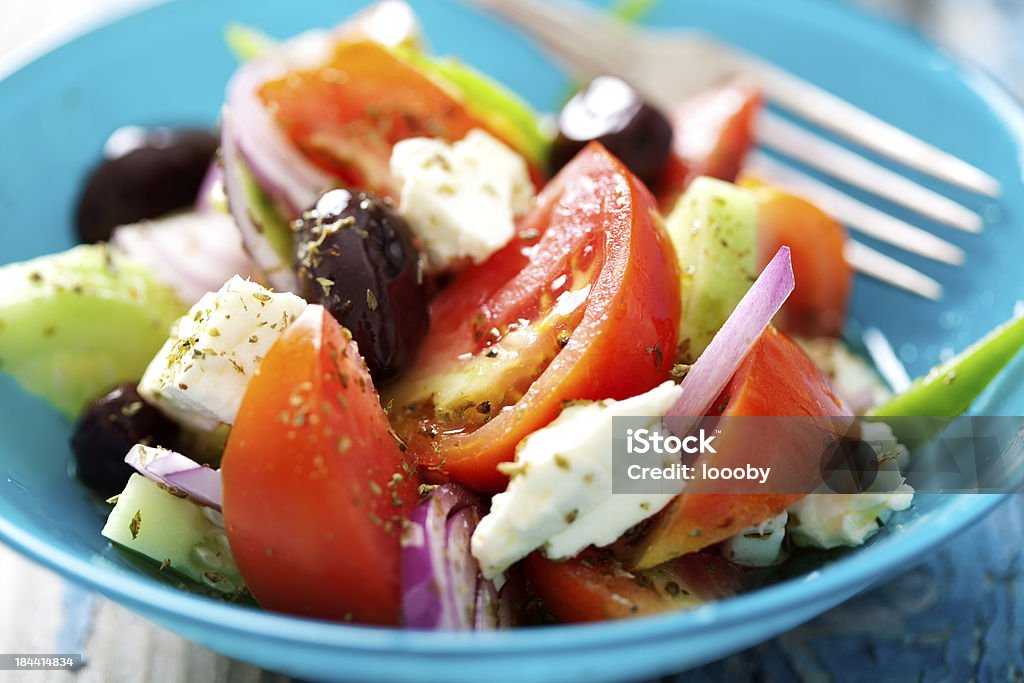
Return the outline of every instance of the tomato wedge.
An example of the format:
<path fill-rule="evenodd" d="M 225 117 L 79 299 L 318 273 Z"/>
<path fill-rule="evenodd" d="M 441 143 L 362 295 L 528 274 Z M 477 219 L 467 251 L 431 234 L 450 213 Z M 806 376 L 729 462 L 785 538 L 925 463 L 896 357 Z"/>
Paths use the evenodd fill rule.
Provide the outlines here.
<path fill-rule="evenodd" d="M 321 306 L 309 306 L 270 350 L 247 390 L 223 458 L 224 513 L 230 546 L 247 585 L 264 608 L 306 616 L 390 625 L 399 621 L 400 593 L 399 537 L 405 515 L 415 499 L 414 483 L 405 474 L 400 449 L 389 433 L 389 426 L 367 371 L 350 336 Z"/>
<path fill-rule="evenodd" d="M 309 159 L 345 184 L 395 198 L 398 191 L 388 168 L 392 145 L 406 138 L 422 136 L 457 141 L 474 128 L 484 129 L 499 139 L 504 137 L 482 118 L 472 115 L 451 88 L 429 76 L 377 42 L 345 42 L 337 43 L 329 62 L 316 68 L 291 72 L 286 77 L 263 84 L 259 94 L 286 134 Z M 515 148 L 514 141 L 505 142 Z"/>
<path fill-rule="evenodd" d="M 676 342 L 680 306 L 678 264 L 649 192 L 616 158 L 594 142 L 567 165 L 539 196 L 536 208 L 525 218 L 514 241 L 483 264 L 467 270 L 437 296 L 431 307 L 431 331 L 412 369 L 387 395 L 393 424 L 418 464 L 480 491 L 501 491 L 508 479 L 496 469 L 499 463 L 512 459 L 516 445 L 525 436 L 553 420 L 566 400 L 624 398 L 649 390 L 667 376 Z"/>
<path fill-rule="evenodd" d="M 738 422 L 726 427 L 716 441 L 718 453 L 705 456 L 712 465 L 723 467 L 766 466 L 783 475 L 793 491 L 808 491 L 821 481 L 821 457 L 826 435 L 845 433 L 846 419 L 854 416 L 846 402 L 837 394 L 830 381 L 796 344 L 770 325 L 755 344 L 715 404 L 714 413 L 726 416 L 805 416 L 819 419 L 794 424 L 773 422 L 774 428 L 767 432 L 765 423 Z M 695 480 L 657 516 L 632 550 L 633 566 L 648 568 L 717 543 L 782 512 L 803 495 L 793 493 L 759 494 L 707 493 L 723 486 L 720 482 Z"/>
<path fill-rule="evenodd" d="M 738 183 L 754 192 L 758 205 L 758 253 L 762 268 L 783 244 L 790 247 L 796 286 L 776 320 L 781 329 L 796 335 L 838 337 L 842 332 L 853 282 L 853 272 L 844 256 L 847 233 L 844 227 L 812 203 L 776 188 L 752 176 L 744 175 Z"/>
<path fill-rule="evenodd" d="M 761 93 L 751 84 L 741 81 L 734 82 L 700 93 L 681 103 L 669 117 L 673 125 L 673 146 L 672 153 L 662 172 L 662 180 L 657 192 L 662 207 L 667 211 L 674 205 L 676 199 L 696 177 L 704 175 L 731 182 L 735 180 L 740 170 L 743 159 L 752 144 L 754 118 L 763 103 Z"/>
<path fill-rule="evenodd" d="M 541 600 L 546 611 L 558 621 L 571 623 L 601 621 L 647 615 L 696 607 L 708 601 L 734 596 L 741 589 L 740 570 L 716 553 L 697 553 L 678 558 L 651 570 L 629 570 L 617 560 L 611 551 L 590 548 L 577 557 L 560 563 L 549 559 L 536 551 L 524 561 L 525 571 L 533 591 Z"/>

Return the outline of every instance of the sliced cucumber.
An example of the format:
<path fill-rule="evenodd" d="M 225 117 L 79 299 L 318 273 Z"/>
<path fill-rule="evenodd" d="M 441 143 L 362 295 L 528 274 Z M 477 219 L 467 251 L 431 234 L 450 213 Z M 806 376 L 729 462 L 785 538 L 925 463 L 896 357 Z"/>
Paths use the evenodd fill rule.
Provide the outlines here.
<path fill-rule="evenodd" d="M 255 224 L 260 227 L 263 235 L 284 266 L 289 268 L 294 256 L 294 247 L 292 233 L 288 222 L 275 205 L 272 198 L 259 185 L 245 161 L 240 158 L 238 166 L 243 184 L 247 207 Z"/>
<path fill-rule="evenodd" d="M 102 535 L 117 544 L 152 559 L 165 569 L 170 569 L 209 588 L 228 594 L 240 592 L 244 583 L 231 553 L 220 513 L 174 495 L 154 482 L 138 474 L 133 474 L 123 492 L 119 495 L 102 531 Z"/>
<path fill-rule="evenodd" d="M 0 267 L 0 369 L 10 374 L 27 390 L 43 397 L 68 417 L 74 418 L 89 401 L 117 383 L 137 381 L 167 336 L 170 325 L 189 308 L 172 291 L 139 266 L 103 244 L 79 246 L 62 253 Z"/>
<path fill-rule="evenodd" d="M 750 192 L 727 182 L 701 176 L 693 181 L 666 219 L 666 226 L 678 256 L 682 280 L 681 285 L 682 305 L 679 338 L 680 362 L 693 362 L 704 350 L 749 288 L 757 274 L 756 235 L 757 202 Z"/>
<path fill-rule="evenodd" d="M 241 64 L 260 57 L 278 45 L 277 41 L 258 28 L 248 25 L 236 23 L 231 23 L 224 29 L 224 38 L 230 51 Z"/>

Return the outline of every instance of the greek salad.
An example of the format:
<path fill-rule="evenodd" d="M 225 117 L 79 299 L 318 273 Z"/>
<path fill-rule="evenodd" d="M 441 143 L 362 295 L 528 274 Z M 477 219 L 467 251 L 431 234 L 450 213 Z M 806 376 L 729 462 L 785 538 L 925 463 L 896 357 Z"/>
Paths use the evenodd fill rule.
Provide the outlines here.
<path fill-rule="evenodd" d="M 870 413 L 890 439 L 885 415 L 959 415 L 1024 343 L 1024 319 L 1018 317 L 895 396 L 841 338 L 854 277 L 843 256 L 845 229 L 812 203 L 743 170 L 761 95 L 749 83 L 728 83 L 662 112 L 620 78 L 600 77 L 582 86 L 554 116 L 539 115 L 508 89 L 461 62 L 431 54 L 409 7 L 385 0 L 331 29 L 277 42 L 250 28 L 231 27 L 227 40 L 242 61 L 227 85 L 218 131 L 128 127 L 115 132 L 82 190 L 75 222 L 82 244 L 67 251 L 0 268 L 0 368 L 71 420 L 75 477 L 107 502 L 106 539 L 175 583 L 229 600 L 252 599 L 265 609 L 330 620 L 431 629 L 475 630 L 650 615 L 732 596 L 803 549 L 861 546 L 915 495 L 900 477 L 889 490 L 855 494 L 612 494 L 612 418 L 723 415 L 845 417 Z"/>

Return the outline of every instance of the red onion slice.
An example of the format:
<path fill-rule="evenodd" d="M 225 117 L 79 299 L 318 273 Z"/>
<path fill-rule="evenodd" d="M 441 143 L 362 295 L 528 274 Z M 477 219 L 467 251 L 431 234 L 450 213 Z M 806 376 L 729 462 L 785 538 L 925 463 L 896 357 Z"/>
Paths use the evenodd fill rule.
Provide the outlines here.
<path fill-rule="evenodd" d="M 470 552 L 470 541 L 479 519 L 478 509 L 474 507 L 467 507 L 456 512 L 448 519 L 446 545 L 447 597 L 452 622 L 448 629 L 453 630 L 471 630 L 475 627 L 476 617 L 477 589 L 480 576 L 479 566 Z"/>
<path fill-rule="evenodd" d="M 474 621 L 474 630 L 491 630 L 499 628 L 499 592 L 491 581 L 485 579 L 481 576 L 477 582 Z"/>
<path fill-rule="evenodd" d="M 230 136 L 260 185 L 281 207 L 290 218 L 312 205 L 321 192 L 334 186 L 332 179 L 308 160 L 286 137 L 259 96 L 259 90 L 265 83 L 284 77 L 292 70 L 316 65 L 327 61 L 334 40 L 328 33 L 310 32 L 285 42 L 258 59 L 246 63 L 237 70 L 227 86 L 226 106 L 235 120 L 234 129 Z M 222 143 L 227 134 L 222 131 Z"/>
<path fill-rule="evenodd" d="M 683 394 L 667 414 L 663 424 L 676 435 L 689 432 L 706 413 L 748 353 L 753 344 L 767 327 L 794 289 L 795 283 L 789 247 L 782 246 L 741 300 L 720 330 L 686 375 L 682 383 Z"/>
<path fill-rule="evenodd" d="M 294 69 L 312 66 L 327 61 L 334 37 L 325 32 L 309 32 L 279 45 L 259 58 L 243 64 L 236 72 L 227 86 L 226 102 L 222 115 L 221 136 L 222 160 L 229 207 L 239 226 L 245 248 L 264 272 L 270 284 L 282 291 L 293 291 L 298 287 L 290 260 L 283 257 L 266 237 L 267 226 L 258 225 L 250 204 L 243 173 L 249 173 L 286 223 L 314 204 L 322 193 L 336 184 L 329 176 L 314 165 L 288 140 L 259 96 L 259 90 L 265 83 L 282 77 Z"/>
<path fill-rule="evenodd" d="M 261 224 L 257 213 L 250 204 L 246 175 L 249 170 L 239 151 L 233 135 L 234 125 L 230 112 L 225 108 L 222 115 L 222 160 L 224 167 L 224 180 L 229 209 L 239 231 L 244 248 L 260 270 L 268 283 L 279 291 L 297 291 L 298 281 L 291 264 L 274 246 L 273 242 L 267 237 L 267 231 L 280 228 Z M 285 221 L 284 215 L 280 215 L 281 221 Z"/>
<path fill-rule="evenodd" d="M 222 485 L 220 471 L 202 465 L 177 452 L 161 448 L 144 446 L 140 444 L 133 447 L 125 457 L 125 462 L 149 479 L 181 491 L 197 502 L 220 511 L 222 507 Z"/>
<path fill-rule="evenodd" d="M 218 207 L 213 204 L 214 193 L 217 192 L 218 184 L 223 191 L 223 169 L 219 161 L 215 159 L 211 164 L 201 184 L 196 198 L 195 209 L 196 213 L 204 213 L 212 211 L 217 211 Z"/>
<path fill-rule="evenodd" d="M 163 219 L 118 227 L 112 235 L 111 243 L 129 258 L 146 268 L 159 279 L 174 289 L 183 301 L 191 304 L 208 292 L 217 290 L 234 275 L 248 277 L 255 273 L 255 266 L 243 249 L 238 229 L 232 217 L 216 212 L 173 215 Z"/>
<path fill-rule="evenodd" d="M 482 615 L 478 618 L 477 606 L 480 601 L 480 583 L 483 579 L 478 564 L 470 551 L 470 539 L 483 510 L 479 498 L 457 484 L 445 484 L 434 489 L 429 496 L 414 509 L 402 541 L 402 566 L 403 612 L 406 625 L 410 627 L 440 630 L 472 630 L 492 627 L 491 622 Z"/>

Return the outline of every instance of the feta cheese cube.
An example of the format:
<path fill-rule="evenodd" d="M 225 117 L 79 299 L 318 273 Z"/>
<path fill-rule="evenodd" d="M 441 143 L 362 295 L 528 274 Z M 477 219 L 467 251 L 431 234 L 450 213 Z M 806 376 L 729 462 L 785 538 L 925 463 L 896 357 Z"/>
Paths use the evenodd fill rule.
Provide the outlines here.
<path fill-rule="evenodd" d="M 431 138 L 414 138 L 401 141 L 394 146 L 390 162 L 392 174 L 401 186 L 399 210 L 422 243 L 428 272 L 442 271 L 467 260 L 480 263 L 509 242 L 515 233 L 514 218 L 529 210 L 534 194 L 526 163 L 520 155 L 483 130 L 474 129 L 462 140 L 453 144 Z"/>
<path fill-rule="evenodd" d="M 613 543 L 632 527 L 662 510 L 675 497 L 676 493 L 647 493 L 645 494 L 617 494 L 607 497 L 591 511 L 579 517 L 564 530 L 547 540 L 543 546 L 545 555 L 552 559 L 559 560 L 572 557 L 591 545 L 602 547 Z"/>
<path fill-rule="evenodd" d="M 788 513 L 784 511 L 779 515 L 771 518 L 740 533 L 722 543 L 722 554 L 735 564 L 752 567 L 770 566 L 779 562 L 782 558 L 782 544 L 785 537 Z"/>
<path fill-rule="evenodd" d="M 788 529 L 792 538 L 797 545 L 829 549 L 839 547 L 853 547 L 861 545 L 886 523 L 895 511 L 907 509 L 911 505 L 914 489 L 904 482 L 896 491 L 884 493 L 828 494 L 810 494 L 789 508 L 790 521 Z"/>
<path fill-rule="evenodd" d="M 825 493 L 808 495 L 790 507 L 788 531 L 796 544 L 827 549 L 838 547 L 854 547 L 862 544 L 888 522 L 894 512 L 910 508 L 915 490 L 906 482 L 899 469 L 909 463 L 909 453 L 905 447 L 897 442 L 891 428 L 884 423 L 861 422 L 862 438 L 875 449 L 878 460 L 878 471 L 872 485 L 865 491 L 858 493 Z"/>
<path fill-rule="evenodd" d="M 681 396 L 681 388 L 672 382 L 667 382 L 644 394 L 621 401 L 605 401 L 567 406 L 552 423 L 529 436 L 518 447 L 515 462 L 505 466 L 511 477 L 507 490 L 493 498 L 490 512 L 480 522 L 472 538 L 471 551 L 480 563 L 484 577 L 493 577 L 537 548 L 544 546 L 550 557 L 566 557 L 591 544 L 605 545 L 613 541 L 631 526 L 656 513 L 671 499 L 671 495 L 612 495 L 613 418 L 617 416 L 651 417 L 651 429 Z"/>
<path fill-rule="evenodd" d="M 233 424 L 249 380 L 256 372 L 263 357 L 289 324 L 308 306 L 304 300 L 290 293 L 273 293 L 256 283 L 234 276 L 218 292 L 205 294 L 193 308 L 172 326 L 170 337 L 148 367 L 139 385 L 140 394 L 170 417 L 187 426 L 202 430 L 212 430 L 222 423 Z"/>

